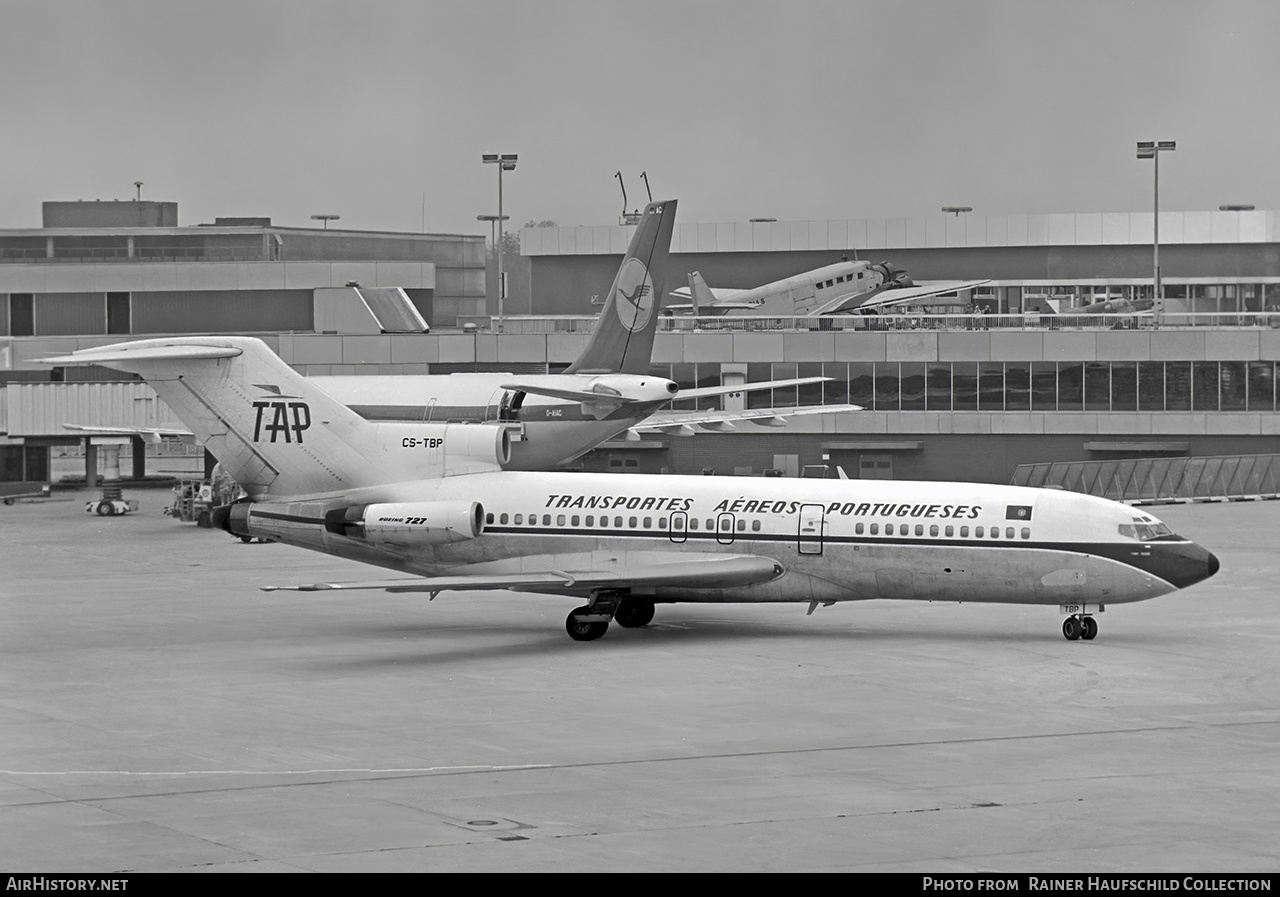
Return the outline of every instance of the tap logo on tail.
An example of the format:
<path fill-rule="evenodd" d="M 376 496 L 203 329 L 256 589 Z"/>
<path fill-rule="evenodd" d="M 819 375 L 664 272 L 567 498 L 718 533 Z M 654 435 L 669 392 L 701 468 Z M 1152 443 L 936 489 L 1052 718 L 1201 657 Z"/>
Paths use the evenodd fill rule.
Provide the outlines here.
<path fill-rule="evenodd" d="M 653 284 L 646 266 L 638 259 L 633 257 L 627 259 L 619 270 L 613 286 L 614 306 L 620 321 L 629 331 L 636 331 L 645 327 L 653 314 L 655 298 Z"/>

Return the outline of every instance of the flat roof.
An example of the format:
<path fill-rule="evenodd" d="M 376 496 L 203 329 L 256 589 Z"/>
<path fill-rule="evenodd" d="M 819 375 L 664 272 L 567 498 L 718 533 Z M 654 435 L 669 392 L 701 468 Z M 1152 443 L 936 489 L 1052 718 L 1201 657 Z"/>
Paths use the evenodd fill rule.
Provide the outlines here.
<path fill-rule="evenodd" d="M 1151 245 L 1155 233 L 1153 212 L 1130 212 L 932 215 L 914 218 L 814 220 L 754 222 L 677 223 L 672 238 L 671 253 L 835 251 L 1033 246 Z M 1160 244 L 1255 244 L 1280 242 L 1280 210 L 1207 211 L 1161 211 L 1159 220 Z M 527 256 L 589 255 L 618 255 L 624 253 L 635 225 L 602 225 L 592 226 L 522 228 L 521 254 Z"/>

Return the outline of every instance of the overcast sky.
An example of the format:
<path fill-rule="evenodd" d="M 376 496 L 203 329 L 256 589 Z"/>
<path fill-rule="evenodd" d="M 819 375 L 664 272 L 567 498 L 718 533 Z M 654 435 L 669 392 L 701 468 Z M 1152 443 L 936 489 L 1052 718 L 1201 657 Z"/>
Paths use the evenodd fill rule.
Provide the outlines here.
<path fill-rule="evenodd" d="M 412 231 L 427 231 L 489 233 L 475 215 L 497 212 L 497 168 L 480 164 L 482 152 L 519 153 L 519 167 L 504 177 L 505 209 L 516 226 L 535 218 L 566 224 L 615 224 L 623 203 L 614 171 L 623 171 L 630 207 L 643 204 L 645 170 L 656 198 L 678 197 L 682 222 L 920 216 L 957 203 L 981 213 L 1140 211 L 1151 208 L 1152 163 L 1135 159 L 1136 140 L 1177 140 L 1177 151 L 1161 158 L 1161 208 L 1205 211 L 1231 201 L 1280 210 L 1280 3 L 1269 0 L 1060 0 L 789 0 L 785 2 L 552 0 L 0 0 L 1 228 L 39 227 L 42 200 L 133 198 L 137 179 L 144 199 L 176 201 L 181 225 L 213 221 L 214 216 L 270 216 L 277 225 L 312 226 L 311 213 L 333 213 L 349 228 Z"/>

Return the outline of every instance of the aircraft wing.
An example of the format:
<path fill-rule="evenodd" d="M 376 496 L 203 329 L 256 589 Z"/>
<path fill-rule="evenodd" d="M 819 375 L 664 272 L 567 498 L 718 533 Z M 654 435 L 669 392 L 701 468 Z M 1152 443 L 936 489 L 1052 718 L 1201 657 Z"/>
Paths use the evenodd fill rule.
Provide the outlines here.
<path fill-rule="evenodd" d="M 499 385 L 502 390 L 520 391 L 530 394 L 583 402 L 606 402 L 618 404 L 627 404 L 643 400 L 613 392 L 603 392 L 584 390 L 579 390 L 535 384 L 508 383 Z"/>
<path fill-rule="evenodd" d="M 779 380 L 746 382 L 741 384 L 697 388 L 686 390 L 682 389 L 671 400 L 680 400 L 754 391 L 792 386 L 804 386 L 827 381 L 833 379 L 829 377 L 808 377 Z"/>
<path fill-rule="evenodd" d="M 383 590 L 394 593 L 429 592 L 433 595 L 442 591 L 503 590 L 524 590 L 560 593 L 587 593 L 596 590 L 680 585 L 684 587 L 714 589 L 731 588 L 773 580 L 784 573 L 782 565 L 774 559 L 755 555 L 695 555 L 673 562 L 640 562 L 620 564 L 615 568 L 574 570 L 549 570 L 514 574 L 468 573 L 407 579 L 355 582 L 330 582 L 293 586 L 266 586 L 263 591 Z"/>
<path fill-rule="evenodd" d="M 742 421 L 773 427 L 783 426 L 788 417 L 861 411 L 864 407 L 851 404 L 832 404 L 828 405 L 725 411 L 716 410 L 700 411 L 662 411 L 653 413 L 641 423 L 629 429 L 626 438 L 632 440 L 639 439 L 641 433 L 661 433 L 667 435 L 689 436 L 695 433 L 694 427 L 717 432 L 735 430 L 734 423 Z"/>
<path fill-rule="evenodd" d="M 832 300 L 815 311 L 815 314 L 826 315 L 848 313 L 872 313 L 885 308 L 919 301 L 926 298 L 947 293 L 970 289 L 990 283 L 988 279 L 975 281 L 955 282 L 944 282 L 918 286 L 887 289 L 875 292 L 868 296 L 865 292 L 848 294 Z"/>

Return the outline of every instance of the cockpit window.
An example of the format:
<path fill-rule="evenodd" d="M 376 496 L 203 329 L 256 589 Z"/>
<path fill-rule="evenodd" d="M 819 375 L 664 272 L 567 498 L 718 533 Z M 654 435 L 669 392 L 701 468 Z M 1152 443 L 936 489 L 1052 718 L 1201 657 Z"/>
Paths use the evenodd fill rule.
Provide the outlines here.
<path fill-rule="evenodd" d="M 1152 541 L 1160 538 L 1174 535 L 1171 529 L 1163 523 L 1153 518 L 1147 517 L 1134 517 L 1132 523 L 1118 525 L 1120 535 L 1140 541 Z"/>

